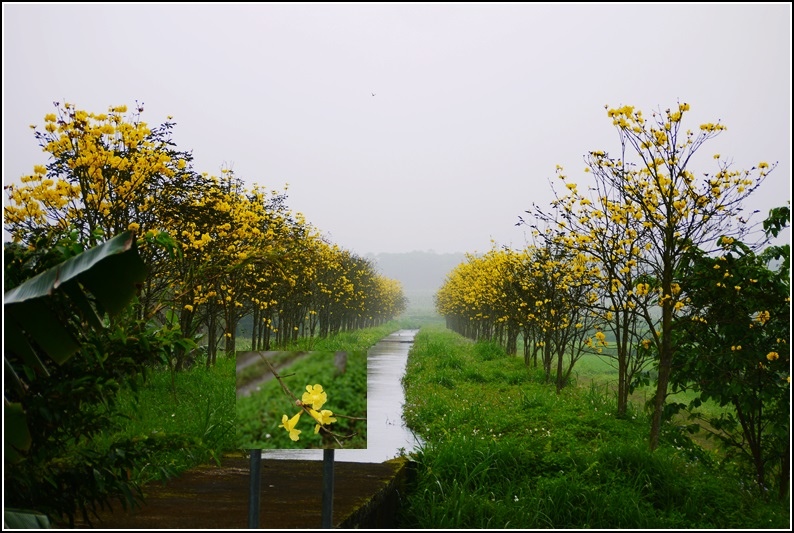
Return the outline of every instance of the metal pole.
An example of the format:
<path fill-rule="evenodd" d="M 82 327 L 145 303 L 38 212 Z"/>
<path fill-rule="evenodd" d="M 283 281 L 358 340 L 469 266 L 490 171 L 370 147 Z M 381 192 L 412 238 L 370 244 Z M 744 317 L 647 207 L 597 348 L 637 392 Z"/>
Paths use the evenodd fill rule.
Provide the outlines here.
<path fill-rule="evenodd" d="M 322 505 L 322 529 L 328 529 L 333 528 L 333 522 L 332 518 L 333 514 L 334 473 L 334 448 L 323 449 L 323 482 Z"/>
<path fill-rule="evenodd" d="M 248 529 L 259 529 L 260 496 L 261 474 L 261 450 L 249 450 L 250 454 L 250 471 L 249 494 L 248 521 Z"/>

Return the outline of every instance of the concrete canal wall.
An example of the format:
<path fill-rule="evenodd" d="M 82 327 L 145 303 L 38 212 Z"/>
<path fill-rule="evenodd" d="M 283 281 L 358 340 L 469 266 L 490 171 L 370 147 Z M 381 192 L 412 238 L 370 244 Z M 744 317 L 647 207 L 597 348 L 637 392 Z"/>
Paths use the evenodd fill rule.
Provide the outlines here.
<path fill-rule="evenodd" d="M 359 507 L 353 510 L 346 518 L 342 518 L 337 527 L 345 529 L 391 529 L 399 527 L 398 517 L 408 487 L 412 480 L 413 464 L 404 458 L 398 458 L 386 462 L 395 467 L 392 477 L 383 480 L 381 489 L 376 491 L 370 496 L 364 499 Z"/>

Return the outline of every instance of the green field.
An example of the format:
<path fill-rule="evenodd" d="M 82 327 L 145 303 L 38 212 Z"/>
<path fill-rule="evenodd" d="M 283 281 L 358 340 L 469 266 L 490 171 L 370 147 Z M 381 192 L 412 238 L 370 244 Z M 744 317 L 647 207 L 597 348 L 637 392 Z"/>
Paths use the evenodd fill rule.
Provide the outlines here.
<path fill-rule="evenodd" d="M 410 427 L 425 439 L 426 446 L 412 456 L 416 463 L 416 480 L 400 520 L 403 528 L 467 529 L 472 528 L 569 528 L 638 529 L 789 528 L 789 505 L 762 495 L 732 462 L 723 463 L 715 453 L 699 446 L 674 423 L 665 425 L 659 448 L 650 453 L 648 443 L 649 421 L 640 402 L 632 402 L 627 418 L 617 419 L 615 398 L 608 385 L 612 371 L 607 362 L 594 356 L 576 366 L 578 386 L 565 387 L 559 395 L 539 371 L 525 367 L 522 358 L 509 358 L 489 343 L 474 343 L 444 329 L 428 327 L 417 336 L 405 376 L 406 398 L 405 417 Z"/>

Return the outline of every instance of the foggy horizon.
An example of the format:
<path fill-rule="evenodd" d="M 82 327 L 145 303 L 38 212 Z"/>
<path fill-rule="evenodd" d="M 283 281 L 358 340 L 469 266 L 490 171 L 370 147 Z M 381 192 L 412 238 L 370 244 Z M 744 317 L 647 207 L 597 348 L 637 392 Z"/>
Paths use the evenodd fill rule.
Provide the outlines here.
<path fill-rule="evenodd" d="M 29 128 L 54 110 L 53 101 L 70 102 L 80 109 L 100 113 L 112 105 L 144 103 L 142 119 L 154 127 L 173 117 L 176 148 L 194 152 L 194 170 L 217 175 L 225 165 L 248 185 L 286 191 L 288 208 L 299 213 L 328 240 L 359 255 L 420 252 L 443 254 L 484 253 L 494 244 L 524 248 L 528 229 L 515 224 L 534 204 L 550 206 L 556 165 L 562 165 L 571 181 L 587 185 L 583 157 L 589 150 L 619 151 L 619 137 L 604 108 L 632 105 L 648 114 L 685 102 L 692 106 L 682 125 L 695 131 L 701 123 L 721 121 L 728 129 L 702 147 L 691 169 L 697 176 L 717 170 L 711 155 L 719 153 L 743 170 L 765 161 L 779 164 L 745 206 L 761 210 L 755 221 L 791 199 L 791 4 L 223 4 L 3 4 L 3 142 L 4 186 L 47 162 Z"/>

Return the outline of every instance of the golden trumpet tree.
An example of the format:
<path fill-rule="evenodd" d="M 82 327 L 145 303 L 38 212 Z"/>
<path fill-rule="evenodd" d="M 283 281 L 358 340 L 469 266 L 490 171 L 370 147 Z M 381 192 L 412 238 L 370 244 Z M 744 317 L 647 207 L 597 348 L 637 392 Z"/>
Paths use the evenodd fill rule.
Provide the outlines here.
<path fill-rule="evenodd" d="M 191 159 L 191 154 L 174 150 L 169 134 L 174 124 L 169 121 L 152 129 L 139 118 L 144 108 L 138 104 L 133 115 L 126 117 L 127 106 L 112 106 L 107 113 L 96 114 L 77 109 L 73 104 L 55 102 L 56 112 L 46 115 L 44 129 L 33 126 L 39 144 L 50 160 L 44 165 L 34 165 L 32 174 L 22 177 L 19 185 L 13 184 L 5 186 L 9 200 L 4 210 L 4 224 L 14 241 L 32 244 L 39 238 L 50 239 L 53 232 L 63 232 L 71 228 L 76 229 L 84 246 L 94 246 L 108 238 L 128 229 L 140 232 L 141 228 L 156 229 L 160 206 L 168 201 L 165 185 L 181 178 Z"/>
<path fill-rule="evenodd" d="M 536 232 L 535 236 L 540 243 L 528 248 L 529 283 L 535 300 L 529 306 L 532 316 L 527 318 L 533 325 L 534 354 L 541 353 L 547 380 L 551 379 L 553 364 L 556 358 L 556 386 L 558 393 L 568 381 L 575 364 L 584 354 L 594 352 L 600 353 L 607 342 L 600 331 L 602 327 L 599 315 L 592 312 L 592 304 L 597 298 L 594 287 L 598 272 L 591 258 L 578 252 L 567 244 L 567 235 L 548 229 L 542 233 Z"/>
<path fill-rule="evenodd" d="M 638 311 L 645 321 L 648 337 L 639 341 L 651 344 L 658 357 L 658 375 L 649 442 L 651 449 L 657 448 L 675 347 L 673 337 L 674 315 L 686 306 L 686 295 L 681 293 L 676 277 L 687 249 L 714 241 L 718 235 L 742 235 L 748 227 L 740 216 L 742 201 L 759 187 L 774 165 L 762 162 L 748 170 L 735 170 L 718 153 L 714 158 L 717 170 L 697 176 L 691 168 L 693 155 L 708 141 L 726 129 L 721 123 L 704 123 L 695 131 L 683 127 L 683 119 L 691 107 L 681 102 L 675 108 L 652 113 L 649 119 L 633 107 L 607 108 L 607 113 L 618 133 L 621 148 L 616 156 L 603 151 L 592 151 L 586 156 L 587 172 L 591 173 L 598 196 L 594 201 L 573 192 L 557 205 L 566 215 L 565 223 L 568 231 L 590 241 L 585 243 L 579 241 L 574 244 L 609 261 L 602 266 L 607 286 L 607 308 L 614 306 L 613 313 L 626 306 L 655 301 L 661 309 L 653 314 L 647 306 Z M 573 214 L 573 205 L 582 206 L 586 208 Z"/>
<path fill-rule="evenodd" d="M 649 231 L 640 223 L 641 214 L 635 205 L 623 203 L 617 191 L 607 188 L 600 181 L 590 187 L 588 194 L 582 194 L 576 184 L 567 180 L 562 168 L 557 166 L 557 177 L 565 186 L 563 195 L 556 194 L 552 205 L 555 213 L 547 214 L 537 207 L 535 213 L 537 218 L 561 230 L 551 237 L 560 246 L 584 257 L 588 263 L 597 269 L 589 276 L 592 292 L 585 306 L 611 334 L 615 341 L 603 354 L 615 360 L 618 372 L 617 416 L 625 416 L 629 395 L 636 380 L 649 361 L 648 340 L 641 334 L 647 327 L 640 327 L 645 321 L 654 322 L 656 315 L 650 312 L 652 299 L 656 291 L 651 289 L 652 279 L 643 269 L 642 255 L 647 252 Z"/>

